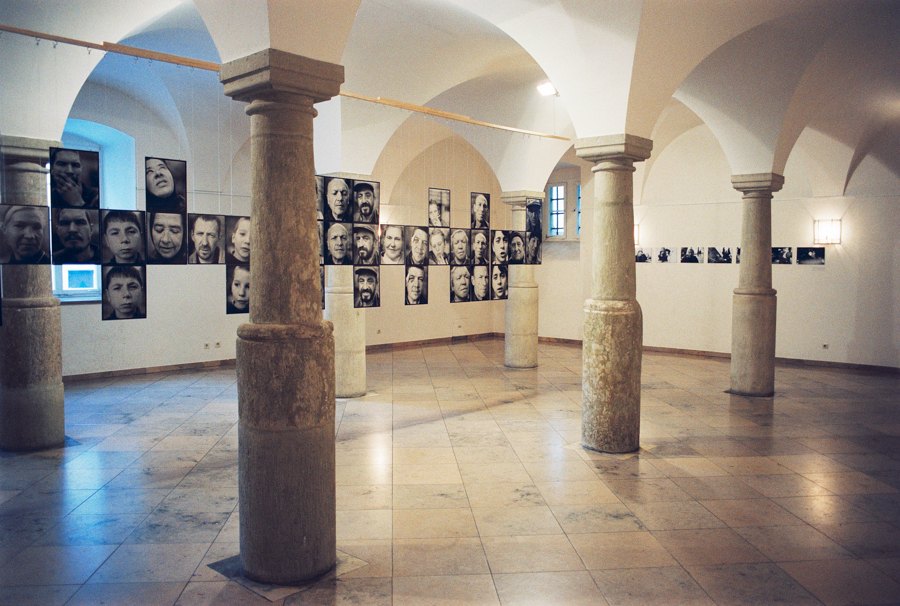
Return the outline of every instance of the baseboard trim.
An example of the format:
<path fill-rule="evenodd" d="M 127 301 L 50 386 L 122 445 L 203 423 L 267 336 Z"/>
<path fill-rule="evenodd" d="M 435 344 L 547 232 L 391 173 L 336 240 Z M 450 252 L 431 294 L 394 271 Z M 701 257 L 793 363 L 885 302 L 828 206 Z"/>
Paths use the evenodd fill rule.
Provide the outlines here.
<path fill-rule="evenodd" d="M 233 359 L 227 359 L 223 360 L 208 361 L 160 366 L 97 372 L 63 376 L 63 381 L 76 381 L 103 378 L 110 378 L 137 375 L 149 374 L 187 370 L 193 370 L 235 366 L 237 360 Z"/>
<path fill-rule="evenodd" d="M 370 345 L 366 346 L 366 353 L 374 353 L 387 351 L 400 350 L 421 346 L 457 344 L 466 342 L 491 339 L 497 337 L 503 337 L 503 333 L 479 333 L 481 334 L 446 337 L 386 344 Z"/>

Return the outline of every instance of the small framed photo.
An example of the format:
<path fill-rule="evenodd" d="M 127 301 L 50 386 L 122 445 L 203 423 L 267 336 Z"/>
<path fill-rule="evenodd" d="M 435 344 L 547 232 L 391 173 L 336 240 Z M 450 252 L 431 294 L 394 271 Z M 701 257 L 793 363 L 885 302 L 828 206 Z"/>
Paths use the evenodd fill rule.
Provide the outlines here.
<path fill-rule="evenodd" d="M 471 261 L 473 265 L 490 265 L 490 254 L 489 250 L 490 236 L 489 230 L 473 230 L 471 232 Z"/>
<path fill-rule="evenodd" d="M 404 226 L 400 225 L 386 225 L 381 225 L 381 243 L 380 247 L 381 253 L 381 265 L 405 265 L 405 245 Z"/>
<path fill-rule="evenodd" d="M 353 246 L 352 223 L 332 222 L 325 221 L 324 224 L 325 240 L 324 265 L 353 265 Z"/>
<path fill-rule="evenodd" d="M 142 211 L 114 210 L 104 210 L 100 212 L 102 217 L 101 236 L 101 252 L 103 265 L 142 265 L 146 263 L 145 217 L 146 213 Z"/>
<path fill-rule="evenodd" d="M 542 258 L 542 231 L 526 231 L 526 251 L 525 264 L 530 265 L 540 265 Z"/>
<path fill-rule="evenodd" d="M 424 265 L 406 265 L 404 284 L 405 298 L 405 305 L 422 305 L 428 303 L 428 266 Z"/>
<path fill-rule="evenodd" d="M 380 307 L 380 282 L 379 267 L 365 266 L 356 266 L 354 269 L 354 308 L 365 308 Z"/>
<path fill-rule="evenodd" d="M 325 205 L 323 209 L 323 216 L 325 221 L 332 222 L 352 222 L 353 216 L 353 206 L 351 197 L 353 190 L 353 180 L 337 177 L 324 177 L 325 197 Z"/>
<path fill-rule="evenodd" d="M 792 247 L 772 247 L 772 264 L 792 264 L 793 258 Z"/>
<path fill-rule="evenodd" d="M 353 191 L 353 222 L 371 224 L 377 225 L 379 221 L 380 199 L 380 183 L 371 181 L 364 181 L 358 180 L 354 182 Z"/>
<path fill-rule="evenodd" d="M 470 194 L 471 200 L 471 229 L 490 229 L 490 194 L 484 193 L 473 192 Z"/>
<path fill-rule="evenodd" d="M 405 260 L 407 265 L 418 265 L 423 266 L 428 264 L 429 244 L 429 235 L 427 227 L 417 226 L 405 226 L 404 230 L 406 259 Z"/>
<path fill-rule="evenodd" d="M 146 208 L 147 212 L 185 214 L 187 210 L 187 201 L 186 197 L 187 189 L 187 178 L 186 161 L 153 157 L 145 157 L 145 194 Z"/>
<path fill-rule="evenodd" d="M 797 265 L 825 265 L 825 247 L 797 247 Z"/>
<path fill-rule="evenodd" d="M 442 227 L 429 227 L 429 265 L 448 265 L 450 261 L 448 254 L 450 246 L 450 229 Z"/>
<path fill-rule="evenodd" d="M 506 300 L 508 297 L 508 267 L 504 264 L 499 264 L 491 266 L 491 300 Z"/>
<path fill-rule="evenodd" d="M 455 303 L 466 302 L 470 301 L 472 287 L 472 267 L 465 265 L 455 265 L 450 268 L 450 302 Z"/>
<path fill-rule="evenodd" d="M 146 313 L 145 266 L 111 266 L 103 268 L 102 311 L 102 320 L 114 320 L 145 319 Z"/>
<path fill-rule="evenodd" d="M 466 229 L 451 229 L 450 238 L 450 264 L 455 266 L 458 265 L 467 265 L 471 263 L 470 238 L 470 230 Z"/>
<path fill-rule="evenodd" d="M 429 227 L 449 227 L 450 223 L 450 189 L 428 188 L 428 223 Z"/>
<path fill-rule="evenodd" d="M 473 265 L 471 268 L 471 282 L 470 301 L 491 301 L 491 268 L 486 265 Z"/>
<path fill-rule="evenodd" d="M 509 261 L 509 235 L 507 231 L 503 230 L 492 230 L 491 249 L 491 254 L 492 264 L 501 264 L 506 265 Z"/>
<path fill-rule="evenodd" d="M 226 314 L 234 314 L 249 313 L 250 297 L 250 269 L 249 265 L 228 265 L 226 271 Z"/>
<path fill-rule="evenodd" d="M 54 208 L 68 208 L 99 209 L 100 205 L 99 152 L 50 147 L 49 184 L 50 206 Z"/>
<path fill-rule="evenodd" d="M 251 228 L 252 226 L 251 217 L 247 216 L 225 216 L 226 240 L 225 244 L 226 250 L 226 263 L 230 265 L 249 265 L 251 257 Z"/>
<path fill-rule="evenodd" d="M 189 214 L 189 249 L 188 264 L 225 264 L 225 215 Z M 246 242 L 248 253 L 247 258 L 249 264 L 249 247 L 250 241 L 248 236 Z"/>
<path fill-rule="evenodd" d="M 681 263 L 704 263 L 704 247 L 682 247 L 681 252 Z"/>
<path fill-rule="evenodd" d="M 526 258 L 526 231 L 509 231 L 508 252 L 509 250 L 509 264 L 525 264 Z"/>
<path fill-rule="evenodd" d="M 80 208 L 55 208 L 51 210 L 52 232 L 52 261 L 53 265 L 74 264 L 92 264 L 99 265 L 101 261 L 100 240 L 100 211 Z"/>
<path fill-rule="evenodd" d="M 671 252 L 674 249 L 667 247 L 652 248 L 652 255 L 654 258 L 655 262 L 662 263 L 678 263 L 678 258 Z"/>
<path fill-rule="evenodd" d="M 49 209 L 45 206 L 19 205 L 0 205 L 0 264 L 20 264 L 39 265 L 50 264 Z"/>
<path fill-rule="evenodd" d="M 380 265 L 380 255 L 378 249 L 379 239 L 377 235 L 378 228 L 378 224 L 366 224 L 353 224 L 354 247 L 353 260 L 354 265 L 365 266 L 375 266 Z"/>
<path fill-rule="evenodd" d="M 185 226 L 186 215 L 179 213 L 148 212 L 147 228 L 149 233 L 148 245 L 147 263 L 162 265 L 167 264 L 178 265 L 185 264 L 187 259 L 186 231 Z"/>
<path fill-rule="evenodd" d="M 707 263 L 714 264 L 731 264 L 733 261 L 733 255 L 731 247 L 708 247 L 707 252 Z"/>
<path fill-rule="evenodd" d="M 648 254 L 644 248 L 640 246 L 635 246 L 635 263 L 652 263 L 652 254 Z"/>

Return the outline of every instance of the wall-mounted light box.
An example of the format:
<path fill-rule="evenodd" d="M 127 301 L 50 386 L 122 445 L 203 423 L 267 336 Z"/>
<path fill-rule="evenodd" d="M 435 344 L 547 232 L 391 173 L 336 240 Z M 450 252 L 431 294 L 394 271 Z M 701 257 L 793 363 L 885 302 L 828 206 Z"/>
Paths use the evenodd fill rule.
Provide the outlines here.
<path fill-rule="evenodd" d="M 814 220 L 814 244 L 841 244 L 841 219 L 834 219 L 832 220 Z"/>

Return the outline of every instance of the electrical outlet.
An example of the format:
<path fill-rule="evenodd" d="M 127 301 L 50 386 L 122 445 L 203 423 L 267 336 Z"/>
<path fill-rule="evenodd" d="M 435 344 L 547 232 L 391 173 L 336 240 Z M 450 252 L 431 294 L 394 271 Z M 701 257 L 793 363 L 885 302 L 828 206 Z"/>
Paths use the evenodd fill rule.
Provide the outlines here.
<path fill-rule="evenodd" d="M 381 334 L 381 329 L 378 329 L 376 334 Z"/>
<path fill-rule="evenodd" d="M 829 345 L 826 343 L 822 345 L 822 348 L 826 350 L 829 348 Z"/>
<path fill-rule="evenodd" d="M 210 343 L 204 343 L 203 349 L 208 350 L 210 349 Z"/>
<path fill-rule="evenodd" d="M 219 348 L 221 347 L 221 343 L 220 341 L 216 341 L 214 345 L 215 348 Z"/>

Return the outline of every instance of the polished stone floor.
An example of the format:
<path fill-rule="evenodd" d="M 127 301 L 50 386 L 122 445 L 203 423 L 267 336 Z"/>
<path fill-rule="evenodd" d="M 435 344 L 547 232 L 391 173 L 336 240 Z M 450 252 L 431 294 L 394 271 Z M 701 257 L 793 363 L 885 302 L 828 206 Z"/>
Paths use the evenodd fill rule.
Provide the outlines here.
<path fill-rule="evenodd" d="M 27 455 L 0 454 L 0 605 L 221 605 L 380 604 L 624 605 L 900 604 L 900 377 L 822 369 L 778 368 L 775 398 L 749 399 L 725 395 L 730 370 L 726 361 L 657 354 L 644 355 L 641 452 L 627 455 L 601 455 L 580 449 L 580 348 L 542 343 L 539 369 L 504 369 L 501 339 L 375 353 L 368 357 L 369 396 L 337 403 L 337 532 L 340 562 L 336 574 L 307 587 L 263 587 L 233 575 L 238 551 L 236 391 L 234 369 L 170 373 L 67 383 L 68 445 L 61 450 Z"/>

